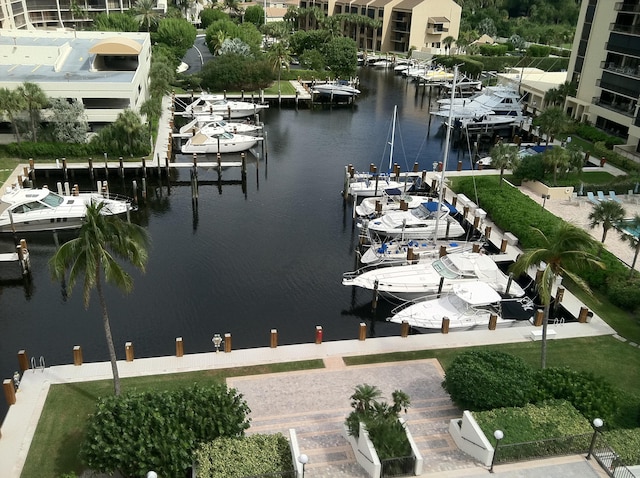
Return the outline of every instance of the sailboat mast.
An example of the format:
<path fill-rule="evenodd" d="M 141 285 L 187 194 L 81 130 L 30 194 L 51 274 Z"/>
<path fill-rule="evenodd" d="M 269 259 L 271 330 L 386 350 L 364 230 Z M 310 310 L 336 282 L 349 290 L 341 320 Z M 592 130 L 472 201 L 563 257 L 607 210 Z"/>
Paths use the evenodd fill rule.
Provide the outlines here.
<path fill-rule="evenodd" d="M 390 153 L 389 164 L 388 168 L 390 174 L 391 171 L 393 166 L 393 154 L 394 150 L 395 132 L 397 113 L 397 105 L 394 106 L 394 111 L 392 125 L 392 131 L 390 147 Z"/>
<path fill-rule="evenodd" d="M 438 198 L 438 204 L 435 227 L 434 240 L 437 240 L 439 231 L 440 211 L 443 203 L 444 195 L 444 183 L 450 145 L 449 146 L 453 117 L 453 107 L 450 107 L 445 140 L 445 148 L 443 160 L 443 164 L 441 172 L 440 187 Z M 455 89 L 457 81 L 458 67 L 457 64 L 454 68 L 454 73 L 453 82 L 451 90 L 451 106 L 453 106 L 455 97 Z"/>

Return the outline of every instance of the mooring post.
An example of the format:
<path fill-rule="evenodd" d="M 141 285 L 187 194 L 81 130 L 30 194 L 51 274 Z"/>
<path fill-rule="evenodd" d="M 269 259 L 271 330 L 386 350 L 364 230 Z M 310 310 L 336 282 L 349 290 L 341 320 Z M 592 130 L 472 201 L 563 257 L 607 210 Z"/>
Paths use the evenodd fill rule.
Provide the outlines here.
<path fill-rule="evenodd" d="M 16 396 L 14 383 L 12 379 L 3 379 L 3 388 L 6 401 L 9 406 L 16 403 Z"/>
<path fill-rule="evenodd" d="M 142 178 L 142 195 L 143 201 L 146 201 L 147 193 L 146 178 Z"/>
<path fill-rule="evenodd" d="M 224 338 L 224 352 L 229 354 L 232 350 L 232 338 L 231 333 L 225 333 Z"/>
<path fill-rule="evenodd" d="M 125 349 L 126 361 L 131 363 L 134 359 L 134 351 L 132 342 L 126 342 L 125 345 Z"/>
<path fill-rule="evenodd" d="M 88 159 L 89 173 L 91 182 L 95 181 L 94 180 L 93 160 L 90 156 Z"/>
<path fill-rule="evenodd" d="M 122 156 L 120 156 L 119 159 L 119 174 L 122 179 L 124 176 L 124 161 Z"/>
<path fill-rule="evenodd" d="M 442 318 L 441 329 L 441 333 L 444 334 L 448 334 L 449 330 L 450 323 L 450 319 L 446 317 L 444 317 Z"/>
<path fill-rule="evenodd" d="M 361 341 L 365 341 L 366 337 L 366 323 L 362 322 L 361 321 L 359 325 L 359 329 L 358 340 Z"/>
<path fill-rule="evenodd" d="M 69 180 L 68 179 L 68 175 L 66 158 L 63 157 L 62 159 L 63 175 L 65 181 Z"/>
<path fill-rule="evenodd" d="M 176 357 L 183 357 L 184 353 L 183 342 L 183 338 L 181 337 L 177 337 L 176 340 Z"/>
<path fill-rule="evenodd" d="M 401 324 L 401 337 L 404 338 L 408 337 L 409 331 L 409 325 L 407 321 L 405 320 L 403 320 Z"/>
<path fill-rule="evenodd" d="M 136 205 L 138 201 L 137 185 L 137 181 L 133 179 L 132 184 L 132 189 L 133 201 L 134 205 Z"/>
<path fill-rule="evenodd" d="M 374 284 L 373 295 L 371 306 L 371 311 L 374 312 L 376 311 L 379 297 L 378 286 L 379 288 L 379 281 L 375 280 Z"/>
<path fill-rule="evenodd" d="M 142 162 L 142 176 L 145 177 L 147 176 L 146 160 L 146 156 L 144 156 L 141 158 Z"/>
<path fill-rule="evenodd" d="M 21 373 L 29 369 L 29 360 L 26 351 L 23 349 L 18 351 L 18 359 L 19 369 Z"/>
<path fill-rule="evenodd" d="M 108 177 L 108 156 L 107 152 L 104 152 L 104 162 L 105 172 L 105 176 Z"/>
<path fill-rule="evenodd" d="M 74 366 L 81 366 L 83 363 L 83 355 L 82 351 L 81 346 L 77 345 L 73 347 L 73 360 Z"/>
<path fill-rule="evenodd" d="M 278 337 L 277 336 L 277 329 L 271 329 L 270 334 L 270 348 L 276 348 L 277 346 Z"/>
<path fill-rule="evenodd" d="M 322 344 L 323 338 L 323 330 L 322 326 L 318 325 L 317 324 L 315 331 L 315 344 Z"/>
<path fill-rule="evenodd" d="M 69 187 L 69 182 L 65 181 L 64 184 L 64 189 L 65 195 L 70 196 L 71 194 L 70 185 Z"/>

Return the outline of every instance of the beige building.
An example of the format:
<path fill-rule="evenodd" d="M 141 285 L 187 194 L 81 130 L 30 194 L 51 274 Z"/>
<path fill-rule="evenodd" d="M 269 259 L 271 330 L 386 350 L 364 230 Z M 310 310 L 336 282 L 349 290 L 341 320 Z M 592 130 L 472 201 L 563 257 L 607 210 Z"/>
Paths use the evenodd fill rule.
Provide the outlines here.
<path fill-rule="evenodd" d="M 326 15 L 347 14 L 357 14 L 380 20 L 382 26 L 376 29 L 364 26 L 353 26 L 347 35 L 355 40 L 360 50 L 406 54 L 412 47 L 418 51 L 430 54 L 446 54 L 443 40 L 450 36 L 457 40 L 460 25 L 461 7 L 452 0 L 300 0 L 300 8 L 319 7 Z"/>
<path fill-rule="evenodd" d="M 587 122 L 611 134 L 615 134 L 626 140 L 626 145 L 616 147 L 616 151 L 636 160 L 640 160 L 640 105 L 638 101 L 640 94 L 640 0 L 628 0 L 617 2 L 612 2 L 601 0 L 583 0 L 576 31 L 568 72 L 568 79 L 577 83 L 576 97 L 568 97 L 565 106 L 567 112 L 576 119 Z"/>
<path fill-rule="evenodd" d="M 135 4 L 135 0 L 4 0 L 0 0 L 0 29 L 10 30 L 14 29 L 55 28 L 71 28 L 91 23 L 92 17 L 99 13 L 125 12 L 131 9 Z M 167 0 L 156 0 L 156 11 L 166 13 L 167 9 Z"/>
<path fill-rule="evenodd" d="M 151 44 L 149 33 L 124 33 L 118 32 L 69 31 L 0 30 L 0 86 L 13 90 L 25 82 L 36 83 L 49 98 L 77 99 L 84 106 L 87 119 L 92 126 L 113 122 L 122 111 L 129 109 L 139 112 L 141 106 L 149 97 L 149 74 L 151 59 Z"/>

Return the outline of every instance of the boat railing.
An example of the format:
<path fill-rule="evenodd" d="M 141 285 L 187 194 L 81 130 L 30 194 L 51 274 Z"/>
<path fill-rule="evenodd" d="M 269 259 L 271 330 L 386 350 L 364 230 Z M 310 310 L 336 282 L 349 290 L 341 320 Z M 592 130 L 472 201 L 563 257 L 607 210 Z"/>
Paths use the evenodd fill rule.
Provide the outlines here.
<path fill-rule="evenodd" d="M 391 314 L 394 315 L 407 308 L 417 303 L 440 298 L 444 294 L 440 293 L 433 293 L 425 295 L 404 302 L 391 310 Z"/>

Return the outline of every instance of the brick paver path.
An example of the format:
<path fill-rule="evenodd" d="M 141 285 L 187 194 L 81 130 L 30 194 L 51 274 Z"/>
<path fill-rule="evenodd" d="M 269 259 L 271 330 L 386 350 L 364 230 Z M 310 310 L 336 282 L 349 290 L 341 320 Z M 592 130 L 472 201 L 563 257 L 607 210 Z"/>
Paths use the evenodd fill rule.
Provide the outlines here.
<path fill-rule="evenodd" d="M 393 390 L 402 390 L 411 398 L 411 406 L 406 417 L 409 428 L 425 460 L 424 474 L 443 471 L 473 468 L 478 466 L 473 460 L 458 450 L 448 434 L 449 419 L 461 417 L 461 413 L 452 403 L 441 385 L 443 378 L 442 370 L 437 360 L 428 360 L 347 367 L 341 366 L 341 361 L 332 358 L 326 361 L 329 368 L 309 371 L 231 378 L 226 382 L 243 394 L 251 410 L 251 427 L 247 433 L 271 433 L 280 432 L 287 436 L 290 427 L 296 430 L 301 452 L 307 454 L 309 459 L 305 475 L 311 478 L 366 477 L 365 473 L 357 464 L 353 453 L 344 435 L 343 422 L 351 410 L 349 398 L 357 385 L 365 383 L 379 387 L 389 404 Z"/>

